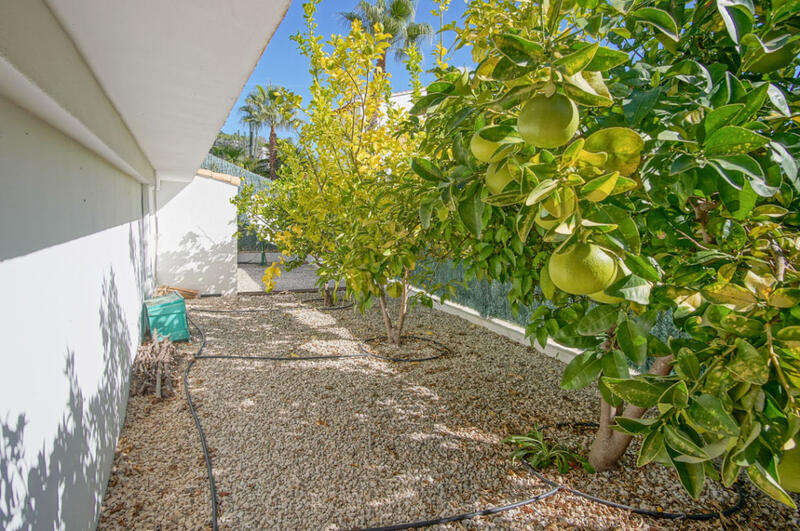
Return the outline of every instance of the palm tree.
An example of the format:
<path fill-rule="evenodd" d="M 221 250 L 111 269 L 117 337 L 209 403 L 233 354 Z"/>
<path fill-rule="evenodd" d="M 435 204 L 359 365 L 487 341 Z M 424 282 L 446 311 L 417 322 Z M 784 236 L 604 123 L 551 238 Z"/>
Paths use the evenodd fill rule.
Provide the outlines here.
<path fill-rule="evenodd" d="M 269 161 L 270 179 L 276 179 L 277 153 L 277 130 L 293 128 L 294 122 L 294 110 L 286 105 L 279 103 L 277 96 L 280 89 L 271 85 L 263 86 L 257 84 L 245 100 L 246 104 L 239 109 L 243 114 L 242 121 L 250 126 L 250 156 L 254 158 L 255 141 L 262 126 L 266 126 L 270 128 L 269 141 Z"/>
<path fill-rule="evenodd" d="M 255 142 L 260 124 L 258 121 L 258 106 L 256 102 L 251 99 L 253 95 L 252 92 L 245 100 L 245 104 L 238 109 L 242 114 L 241 122 L 249 127 L 249 135 L 248 154 L 251 158 L 254 154 Z"/>
<path fill-rule="evenodd" d="M 418 23 L 414 22 L 417 0 L 374 0 L 374 3 L 366 0 L 360 0 L 353 11 L 340 13 L 343 18 L 351 23 L 358 19 L 366 31 L 373 33 L 375 24 L 380 23 L 383 27 L 383 31 L 391 35 L 391 43 L 398 59 L 402 58 L 405 49 L 409 46 L 415 44 L 422 38 L 431 38 L 434 32 L 432 27 L 426 23 Z M 386 72 L 386 52 L 379 58 L 376 66 Z"/>

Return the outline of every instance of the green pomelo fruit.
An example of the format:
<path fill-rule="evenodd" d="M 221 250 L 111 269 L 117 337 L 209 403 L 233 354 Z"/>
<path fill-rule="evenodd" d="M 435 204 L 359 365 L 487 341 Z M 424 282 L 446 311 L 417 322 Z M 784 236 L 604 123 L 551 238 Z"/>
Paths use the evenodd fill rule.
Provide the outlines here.
<path fill-rule="evenodd" d="M 784 453 L 782 458 L 777 467 L 778 474 L 780 478 L 780 484 L 785 490 L 797 493 L 800 493 L 800 442 L 796 442 L 795 448 Z"/>
<path fill-rule="evenodd" d="M 565 292 L 577 295 L 587 295 L 603 291 L 607 287 L 614 281 L 617 273 L 617 266 L 614 257 L 596 245 L 584 243 L 577 243 L 571 245 L 562 252 L 553 254 L 550 258 L 548 269 L 549 275 L 554 285 Z"/>
<path fill-rule="evenodd" d="M 560 94 L 556 94 L 549 98 L 541 94 L 526 102 L 519 115 L 517 124 L 520 135 L 526 142 L 534 146 L 544 148 L 555 148 L 566 144 L 576 133 L 579 123 L 579 114 L 575 103 L 565 96 Z"/>
<path fill-rule="evenodd" d="M 472 137 L 470 143 L 470 148 L 473 156 L 480 161 L 490 163 L 496 162 L 502 159 L 503 157 L 502 153 L 494 154 L 502 144 L 482 138 L 477 132 Z"/>
<path fill-rule="evenodd" d="M 500 194 L 506 186 L 514 179 L 509 170 L 508 165 L 504 165 L 498 171 L 497 164 L 492 164 L 487 168 L 486 179 L 486 184 L 489 190 L 493 194 Z"/>

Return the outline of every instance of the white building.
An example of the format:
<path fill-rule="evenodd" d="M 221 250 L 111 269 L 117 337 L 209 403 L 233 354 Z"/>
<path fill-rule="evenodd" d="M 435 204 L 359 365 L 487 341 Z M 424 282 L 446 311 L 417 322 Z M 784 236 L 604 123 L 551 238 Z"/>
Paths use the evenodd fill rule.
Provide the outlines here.
<path fill-rule="evenodd" d="M 170 212 L 170 201 L 181 196 L 181 187 L 191 181 L 268 41 L 288 8 L 289 0 L 0 0 L 0 338 L 0 529 L 93 529 L 96 524 L 119 432 L 124 419 L 131 363 L 143 333 L 142 304 L 157 282 L 155 207 L 163 207 L 165 227 L 157 254 L 161 255 L 197 213 Z M 204 177 L 188 200 L 197 203 L 219 184 L 229 193 L 235 187 Z M 214 289 L 224 293 L 228 289 L 222 280 Z"/>

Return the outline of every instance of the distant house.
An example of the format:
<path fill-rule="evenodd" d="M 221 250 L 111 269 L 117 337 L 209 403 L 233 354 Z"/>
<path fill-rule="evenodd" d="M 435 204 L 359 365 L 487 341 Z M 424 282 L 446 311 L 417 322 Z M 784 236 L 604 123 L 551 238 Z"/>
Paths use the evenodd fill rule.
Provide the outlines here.
<path fill-rule="evenodd" d="M 169 252 L 184 250 L 212 252 L 223 234 L 208 232 L 204 212 L 214 211 L 223 225 L 231 212 L 223 205 L 236 186 L 196 172 L 291 1 L 287 0 L 198 1 L 194 0 L 12 0 L 0 2 L 0 338 L 0 529 L 91 529 L 95 528 L 119 433 L 124 419 L 132 359 L 143 334 L 142 303 L 162 280 Z M 229 280 L 218 269 L 202 272 L 214 291 L 229 292 Z"/>

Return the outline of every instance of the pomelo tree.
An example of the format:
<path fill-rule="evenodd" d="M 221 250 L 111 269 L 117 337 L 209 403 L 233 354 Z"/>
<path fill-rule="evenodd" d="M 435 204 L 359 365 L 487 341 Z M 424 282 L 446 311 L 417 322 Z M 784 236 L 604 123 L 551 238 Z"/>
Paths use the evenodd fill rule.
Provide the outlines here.
<path fill-rule="evenodd" d="M 411 164 L 423 135 L 408 122 L 408 114 L 393 100 L 389 74 L 375 66 L 391 46 L 393 37 L 378 26 L 367 32 L 356 18 L 348 35 L 334 35 L 326 40 L 316 32 L 315 13 L 319 0 L 304 3 L 306 32 L 293 36 L 302 54 L 309 60 L 312 80 L 310 101 L 305 104 L 295 96 L 293 102 L 306 116 L 297 129 L 298 139 L 284 154 L 279 178 L 269 190 L 241 201 L 241 208 L 260 223 L 262 237 L 271 239 L 285 255 L 301 260 L 308 254 L 316 260 L 320 285 L 341 280 L 362 311 L 376 303 L 381 306 L 388 342 L 399 345 L 409 304 L 419 299 L 431 303 L 425 294 L 412 294 L 408 288 L 428 273 L 418 262 L 436 251 L 430 231 L 425 229 L 418 215 L 418 197 L 425 184 L 412 170 Z M 420 53 L 415 47 L 406 50 L 406 64 L 414 87 L 419 91 Z M 399 298 L 399 308 L 393 316 L 389 298 Z"/>
<path fill-rule="evenodd" d="M 656 462 L 674 468 L 687 491 L 697 498 L 708 476 L 731 486 L 743 470 L 753 483 L 776 500 L 794 505 L 786 490 L 796 490 L 800 387 L 800 184 L 796 161 L 800 151 L 797 109 L 797 51 L 800 44 L 799 3 L 788 0 L 651 1 L 557 0 L 538 2 L 473 0 L 456 30 L 456 47 L 470 47 L 475 66 L 468 70 L 439 65 L 436 79 L 412 109 L 425 128 L 424 156 L 414 161 L 416 171 L 430 186 L 420 202 L 420 220 L 427 222 L 432 211 L 453 225 L 452 238 L 467 276 L 509 282 L 512 309 L 538 303 L 527 332 L 543 345 L 550 337 L 581 352 L 564 370 L 562 387 L 571 390 L 596 384 L 600 394 L 598 429 L 588 460 L 599 471 L 614 466 L 635 436 L 641 438 L 638 465 Z"/>

